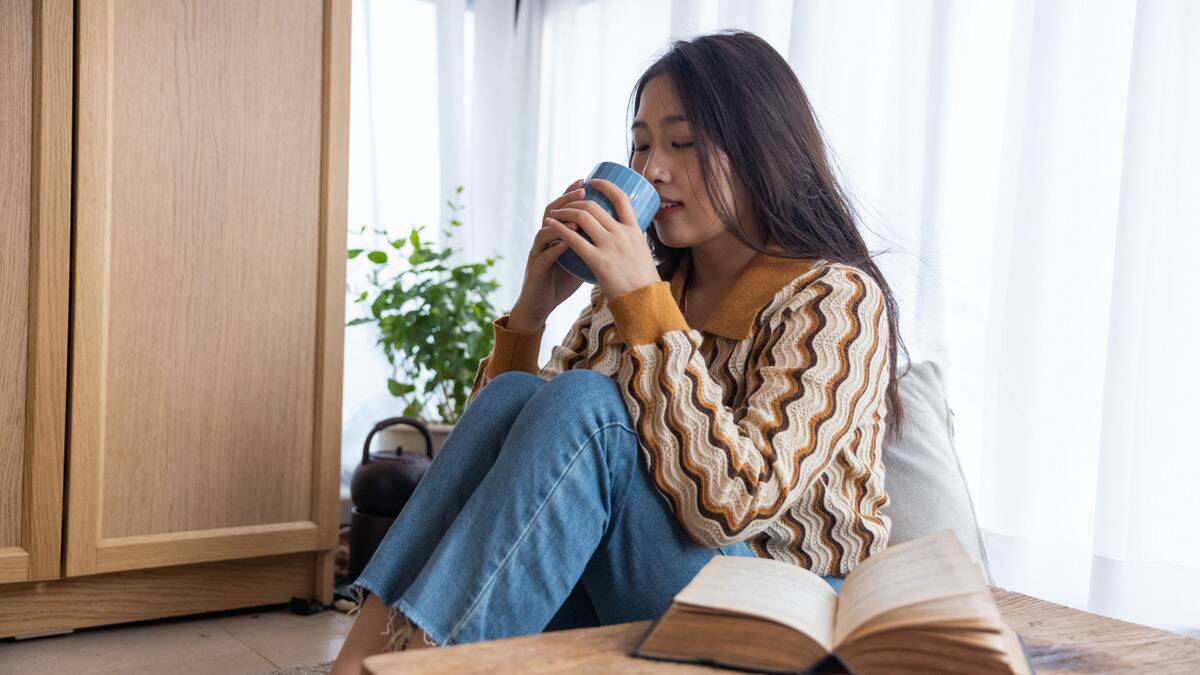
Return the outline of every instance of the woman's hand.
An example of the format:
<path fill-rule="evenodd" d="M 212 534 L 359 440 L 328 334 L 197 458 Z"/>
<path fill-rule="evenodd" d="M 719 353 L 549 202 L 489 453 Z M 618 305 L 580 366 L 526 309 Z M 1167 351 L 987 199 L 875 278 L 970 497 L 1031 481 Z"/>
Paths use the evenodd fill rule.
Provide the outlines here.
<path fill-rule="evenodd" d="M 528 260 L 522 289 L 509 317 L 509 329 L 525 332 L 533 332 L 540 328 L 554 309 L 579 288 L 583 281 L 561 267 L 554 262 L 567 249 L 557 232 L 543 224 L 535 235 Z M 578 179 L 569 186 L 563 195 L 548 204 L 544 212 L 545 218 L 554 210 L 584 196 L 583 179 Z"/>
<path fill-rule="evenodd" d="M 624 293 L 652 284 L 660 280 L 645 234 L 639 227 L 634 210 L 627 194 L 613 183 L 602 179 L 593 179 L 589 184 L 613 203 L 617 216 L 615 220 L 598 203 L 582 199 L 548 210 L 544 223 L 589 265 L 608 300 Z M 582 229 L 592 241 L 588 242 L 576 229 Z"/>

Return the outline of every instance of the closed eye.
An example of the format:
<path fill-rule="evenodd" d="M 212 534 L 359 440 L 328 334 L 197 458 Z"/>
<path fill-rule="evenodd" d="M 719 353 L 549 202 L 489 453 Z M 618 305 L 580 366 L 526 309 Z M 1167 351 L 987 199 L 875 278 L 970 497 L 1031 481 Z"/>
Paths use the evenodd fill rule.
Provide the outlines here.
<path fill-rule="evenodd" d="M 672 146 L 678 149 L 682 149 L 692 147 L 693 143 L 689 142 L 680 144 L 672 143 Z M 646 150 L 649 146 L 639 146 L 641 147 L 634 146 L 634 152 L 642 152 Z"/>

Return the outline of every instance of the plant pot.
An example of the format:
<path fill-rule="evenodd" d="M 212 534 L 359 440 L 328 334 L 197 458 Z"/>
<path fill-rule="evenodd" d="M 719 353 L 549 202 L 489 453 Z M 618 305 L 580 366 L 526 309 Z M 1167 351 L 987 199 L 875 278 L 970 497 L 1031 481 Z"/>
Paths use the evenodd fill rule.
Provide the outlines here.
<path fill-rule="evenodd" d="M 423 436 L 416 428 L 406 425 L 396 425 L 385 429 L 376 434 L 374 451 L 394 451 L 396 447 L 401 447 L 405 453 L 411 453 L 425 455 L 426 451 L 426 442 Z M 432 438 L 434 456 L 438 453 L 454 425 L 427 423 L 428 429 Z"/>

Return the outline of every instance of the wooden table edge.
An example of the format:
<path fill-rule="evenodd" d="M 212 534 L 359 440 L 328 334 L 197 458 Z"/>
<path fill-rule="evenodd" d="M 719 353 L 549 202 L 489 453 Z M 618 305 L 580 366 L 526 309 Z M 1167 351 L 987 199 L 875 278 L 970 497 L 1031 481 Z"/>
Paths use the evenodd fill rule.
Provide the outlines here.
<path fill-rule="evenodd" d="M 1038 673 L 1071 672 L 1128 672 L 1135 670 L 1161 672 L 1200 672 L 1200 640 L 1155 628 L 1109 618 L 993 586 L 991 590 L 1006 623 L 1023 637 Z M 692 672 L 709 674 L 732 671 L 690 664 L 669 663 L 631 657 L 630 652 L 653 621 L 647 620 L 596 627 L 564 630 L 447 647 L 375 655 L 365 660 L 363 672 L 372 675 L 396 675 L 400 673 L 593 672 L 618 670 L 630 673 Z"/>

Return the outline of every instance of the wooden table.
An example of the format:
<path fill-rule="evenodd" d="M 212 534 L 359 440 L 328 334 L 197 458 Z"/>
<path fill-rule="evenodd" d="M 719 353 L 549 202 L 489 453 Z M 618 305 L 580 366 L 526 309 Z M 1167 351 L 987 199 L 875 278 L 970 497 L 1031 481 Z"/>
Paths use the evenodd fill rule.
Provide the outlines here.
<path fill-rule="evenodd" d="M 1023 637 L 1038 673 L 1090 673 L 1111 672 L 1200 673 L 1200 641 L 1165 631 L 1095 615 L 993 586 L 991 590 L 1006 622 Z M 565 672 L 576 673 L 729 673 L 735 671 L 635 658 L 628 655 L 650 624 L 650 620 L 592 628 L 574 629 L 483 642 L 376 655 L 364 661 L 364 672 L 373 675 L 444 672 L 463 673 L 489 673 L 510 672 L 533 673 Z"/>

